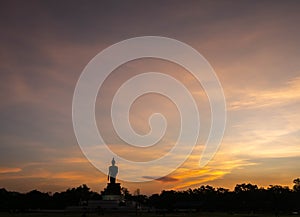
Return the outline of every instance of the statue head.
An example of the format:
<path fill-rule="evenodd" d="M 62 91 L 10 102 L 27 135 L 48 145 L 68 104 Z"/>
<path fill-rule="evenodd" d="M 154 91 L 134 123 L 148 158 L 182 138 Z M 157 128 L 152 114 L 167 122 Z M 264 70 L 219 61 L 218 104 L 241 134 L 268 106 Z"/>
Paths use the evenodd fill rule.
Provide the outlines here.
<path fill-rule="evenodd" d="M 111 162 L 114 167 L 115 163 L 114 157 Z"/>

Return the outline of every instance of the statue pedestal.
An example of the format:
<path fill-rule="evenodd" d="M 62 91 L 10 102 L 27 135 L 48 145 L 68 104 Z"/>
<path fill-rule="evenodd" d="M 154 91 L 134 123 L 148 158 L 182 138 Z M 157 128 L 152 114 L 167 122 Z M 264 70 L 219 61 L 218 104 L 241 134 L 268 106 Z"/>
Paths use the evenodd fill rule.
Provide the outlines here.
<path fill-rule="evenodd" d="M 107 183 L 107 186 L 102 193 L 103 200 L 120 200 L 121 198 L 121 188 L 120 183 Z"/>
<path fill-rule="evenodd" d="M 121 199 L 121 195 L 103 195 L 102 198 L 103 201 L 120 201 Z"/>

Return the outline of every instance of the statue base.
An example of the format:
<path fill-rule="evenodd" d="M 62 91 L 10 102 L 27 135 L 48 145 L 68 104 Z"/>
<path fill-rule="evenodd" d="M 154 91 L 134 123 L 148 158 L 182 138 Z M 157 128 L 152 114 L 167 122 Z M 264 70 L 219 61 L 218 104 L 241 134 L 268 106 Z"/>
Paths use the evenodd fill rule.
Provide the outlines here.
<path fill-rule="evenodd" d="M 103 201 L 120 201 L 121 199 L 121 195 L 103 195 L 102 198 Z"/>
<path fill-rule="evenodd" d="M 120 183 L 107 183 L 107 187 L 101 192 L 102 194 L 103 200 L 120 200 L 121 198 L 121 188 Z"/>

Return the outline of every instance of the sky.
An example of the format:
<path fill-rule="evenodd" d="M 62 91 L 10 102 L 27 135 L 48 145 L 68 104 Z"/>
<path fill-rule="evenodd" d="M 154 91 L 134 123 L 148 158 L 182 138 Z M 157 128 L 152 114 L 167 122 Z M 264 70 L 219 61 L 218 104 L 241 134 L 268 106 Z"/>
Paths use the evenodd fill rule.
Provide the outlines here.
<path fill-rule="evenodd" d="M 157 193 L 164 189 L 182 190 L 208 184 L 217 187 L 233 188 L 237 183 L 252 183 L 260 186 L 277 185 L 292 186 L 292 180 L 300 176 L 300 60 L 300 28 L 299 1 L 106 1 L 1 1 L 0 5 L 0 186 L 9 190 L 25 192 L 36 189 L 46 192 L 61 191 L 84 184 L 99 192 L 106 186 L 106 175 L 93 166 L 82 152 L 74 134 L 72 119 L 72 101 L 76 84 L 83 70 L 92 58 L 104 49 L 120 41 L 139 36 L 160 36 L 172 38 L 190 45 L 205 57 L 214 69 L 223 88 L 227 109 L 227 122 L 224 136 L 219 148 L 213 159 L 204 167 L 199 167 L 198 163 L 209 131 L 210 121 L 210 108 L 206 94 L 187 70 L 171 62 L 150 58 L 131 61 L 121 66 L 111 73 L 98 93 L 96 105 L 96 118 L 98 128 L 109 147 L 116 155 L 136 161 L 146 161 L 161 157 L 172 148 L 180 130 L 180 114 L 171 101 L 157 94 L 148 94 L 135 101 L 130 110 L 130 122 L 137 133 L 146 134 L 149 130 L 148 119 L 155 111 L 164 114 L 168 123 L 166 133 L 161 141 L 146 150 L 137 149 L 125 143 L 115 133 L 110 117 L 111 102 L 115 93 L 122 84 L 131 77 L 147 71 L 158 71 L 174 77 L 185 85 L 196 100 L 200 113 L 202 126 L 198 142 L 192 153 L 182 165 L 170 174 L 157 180 L 140 183 L 135 183 L 118 180 L 133 193 L 138 188 L 145 194 Z M 149 172 L 149 181 L 154 175 L 154 170 L 163 170 L 167 165 L 162 165 L 157 168 L 146 168 Z M 126 173 L 126 169 L 119 164 L 119 174 Z"/>

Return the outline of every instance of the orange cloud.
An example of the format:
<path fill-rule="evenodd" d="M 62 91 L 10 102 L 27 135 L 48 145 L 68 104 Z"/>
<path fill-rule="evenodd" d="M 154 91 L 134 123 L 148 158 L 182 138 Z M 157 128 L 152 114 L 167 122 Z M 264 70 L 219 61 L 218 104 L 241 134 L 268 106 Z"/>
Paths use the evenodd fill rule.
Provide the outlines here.
<path fill-rule="evenodd" d="M 20 168 L 14 168 L 4 167 L 0 167 L 0 173 L 17 173 L 21 171 L 23 170 Z"/>

